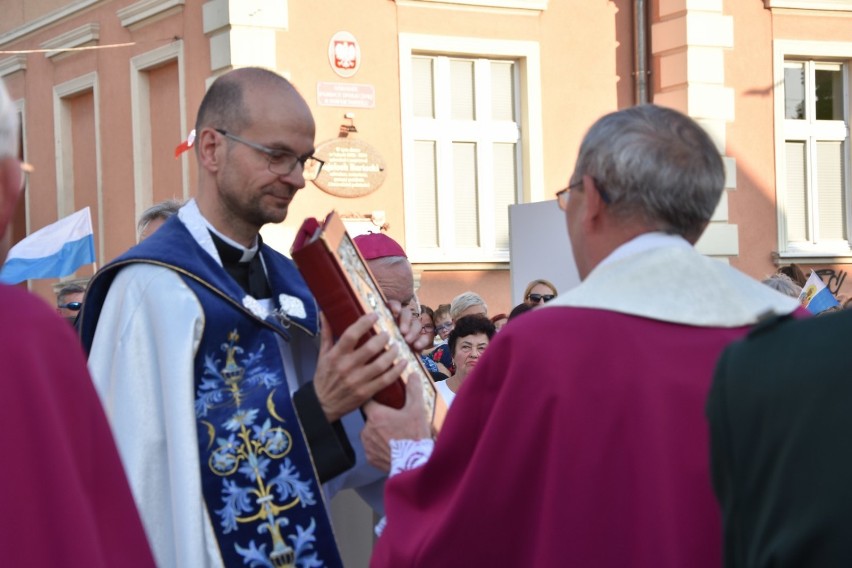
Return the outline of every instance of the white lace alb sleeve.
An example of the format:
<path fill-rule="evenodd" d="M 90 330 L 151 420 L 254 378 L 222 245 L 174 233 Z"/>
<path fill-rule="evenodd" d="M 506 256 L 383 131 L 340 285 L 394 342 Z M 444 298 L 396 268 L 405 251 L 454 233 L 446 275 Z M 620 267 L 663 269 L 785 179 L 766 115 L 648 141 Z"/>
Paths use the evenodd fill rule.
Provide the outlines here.
<path fill-rule="evenodd" d="M 421 466 L 425 463 L 431 455 L 434 447 L 434 440 L 430 439 L 414 440 L 394 440 L 390 440 L 391 460 L 391 468 L 389 474 L 391 477 L 403 471 L 411 470 Z"/>
<path fill-rule="evenodd" d="M 430 439 L 414 440 L 407 439 L 403 440 L 395 440 L 393 439 L 389 442 L 391 454 L 391 465 L 389 477 L 393 476 L 404 471 L 415 469 L 426 463 L 431 455 L 434 448 L 434 440 Z M 384 529 L 387 523 L 387 516 L 381 518 L 374 530 L 376 536 L 380 536 Z"/>

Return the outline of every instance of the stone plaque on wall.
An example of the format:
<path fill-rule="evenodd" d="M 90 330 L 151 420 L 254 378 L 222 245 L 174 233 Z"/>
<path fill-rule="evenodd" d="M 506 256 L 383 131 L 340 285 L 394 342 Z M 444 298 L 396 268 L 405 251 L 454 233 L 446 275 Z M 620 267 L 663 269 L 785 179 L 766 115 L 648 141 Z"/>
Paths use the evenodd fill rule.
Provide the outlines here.
<path fill-rule="evenodd" d="M 313 183 L 329 194 L 341 197 L 360 197 L 371 193 L 380 187 L 386 176 L 384 160 L 377 150 L 369 144 L 357 138 L 340 137 L 320 143 L 313 155 L 325 163 L 320 174 Z"/>

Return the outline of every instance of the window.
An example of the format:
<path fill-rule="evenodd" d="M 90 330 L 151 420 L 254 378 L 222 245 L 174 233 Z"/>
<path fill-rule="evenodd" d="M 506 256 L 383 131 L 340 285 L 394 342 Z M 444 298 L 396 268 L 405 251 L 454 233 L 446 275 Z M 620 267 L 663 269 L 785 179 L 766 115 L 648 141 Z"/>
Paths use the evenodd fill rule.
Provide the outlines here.
<path fill-rule="evenodd" d="M 783 144 L 784 180 L 783 189 L 779 188 L 779 209 L 782 213 L 782 242 L 785 252 L 838 254 L 849 252 L 849 153 L 847 87 L 848 82 L 847 63 L 840 61 L 811 59 L 785 58 L 783 66 Z"/>
<path fill-rule="evenodd" d="M 401 40 L 406 63 L 402 73 L 403 149 L 406 220 L 406 249 L 413 262 L 443 263 L 448 262 L 507 262 L 509 257 L 508 207 L 531 195 L 528 168 L 540 169 L 537 153 L 534 166 L 530 166 L 531 154 L 522 135 L 525 118 L 521 114 L 522 85 L 529 65 L 524 54 L 496 53 L 483 49 L 483 53 L 460 52 L 442 53 L 416 47 Z"/>

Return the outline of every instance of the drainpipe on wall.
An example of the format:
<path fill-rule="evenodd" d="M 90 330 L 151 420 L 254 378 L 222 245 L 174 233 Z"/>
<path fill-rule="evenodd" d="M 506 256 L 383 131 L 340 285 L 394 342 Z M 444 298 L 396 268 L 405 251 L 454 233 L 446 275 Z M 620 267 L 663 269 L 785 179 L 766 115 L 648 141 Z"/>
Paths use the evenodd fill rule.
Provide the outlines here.
<path fill-rule="evenodd" d="M 647 13 L 646 0 L 634 0 L 633 7 L 633 30 L 634 44 L 633 48 L 634 56 L 634 88 L 635 104 L 644 104 L 649 102 L 648 91 L 648 78 L 649 74 L 648 67 L 647 44 Z"/>

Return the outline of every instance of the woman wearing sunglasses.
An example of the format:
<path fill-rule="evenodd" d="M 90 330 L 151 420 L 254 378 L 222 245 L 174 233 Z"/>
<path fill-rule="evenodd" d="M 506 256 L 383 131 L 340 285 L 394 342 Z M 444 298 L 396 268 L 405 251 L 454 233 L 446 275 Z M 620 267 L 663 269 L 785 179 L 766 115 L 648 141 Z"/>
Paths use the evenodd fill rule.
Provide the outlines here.
<path fill-rule="evenodd" d="M 536 279 L 529 283 L 525 290 L 523 301 L 532 306 L 536 306 L 550 301 L 555 298 L 558 294 L 556 287 L 550 281 L 542 279 Z"/>

